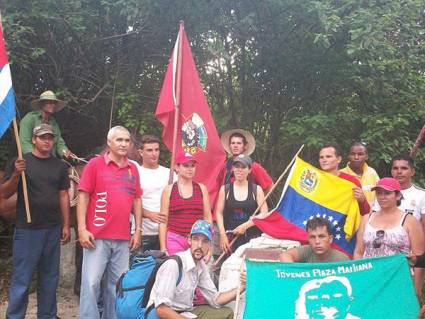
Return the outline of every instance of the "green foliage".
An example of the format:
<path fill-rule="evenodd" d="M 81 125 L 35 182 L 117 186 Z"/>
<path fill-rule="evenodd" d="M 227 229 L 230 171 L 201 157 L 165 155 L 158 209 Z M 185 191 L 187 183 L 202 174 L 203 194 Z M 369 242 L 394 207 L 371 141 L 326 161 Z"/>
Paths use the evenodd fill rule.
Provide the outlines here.
<path fill-rule="evenodd" d="M 161 128 L 153 116 L 168 61 L 176 38 L 179 21 L 183 19 L 203 85 L 219 131 L 234 127 L 242 127 L 252 131 L 257 139 L 256 157 L 277 177 L 301 144 L 307 144 L 302 156 L 315 163 L 319 146 L 329 141 L 338 142 L 345 150 L 352 141 L 360 139 L 369 143 L 371 164 L 384 174 L 392 154 L 409 151 L 422 125 L 425 111 L 425 49 L 423 2 L 419 0 L 322 1 L 292 0 L 236 1 L 98 0 L 93 1 L 81 0 L 6 0 L 2 11 L 18 107 L 21 114 L 28 112 L 30 100 L 47 88 L 58 90 L 71 106 L 57 115 L 67 142 L 77 154 L 83 154 L 103 142 L 109 125 L 111 106 L 115 105 L 112 124 L 124 124 L 134 132 L 160 134 Z M 416 156 L 420 167 L 424 161 L 425 152 L 420 150 Z M 425 179 L 419 169 L 420 180 Z"/>

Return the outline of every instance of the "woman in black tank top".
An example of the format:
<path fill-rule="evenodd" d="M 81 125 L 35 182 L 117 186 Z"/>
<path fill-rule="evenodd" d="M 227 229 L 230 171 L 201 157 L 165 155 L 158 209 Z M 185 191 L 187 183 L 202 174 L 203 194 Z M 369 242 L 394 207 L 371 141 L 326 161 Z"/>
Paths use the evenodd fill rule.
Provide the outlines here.
<path fill-rule="evenodd" d="M 240 246 L 246 243 L 251 239 L 259 236 L 261 232 L 253 223 L 250 218 L 264 198 L 264 194 L 261 187 L 248 181 L 248 176 L 251 171 L 252 160 L 247 155 L 238 155 L 233 162 L 233 170 L 235 177 L 234 183 L 223 185 L 220 190 L 216 207 L 216 217 L 219 230 L 221 249 L 229 253 L 230 251 L 228 234 L 236 236 L 239 236 L 235 243 L 233 244 L 232 249 L 234 251 Z M 260 209 L 261 214 L 269 211 L 265 202 Z"/>

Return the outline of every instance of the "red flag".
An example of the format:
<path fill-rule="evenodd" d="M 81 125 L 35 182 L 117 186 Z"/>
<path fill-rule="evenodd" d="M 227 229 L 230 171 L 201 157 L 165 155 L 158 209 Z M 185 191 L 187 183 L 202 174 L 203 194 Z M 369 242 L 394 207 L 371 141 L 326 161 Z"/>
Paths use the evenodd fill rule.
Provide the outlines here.
<path fill-rule="evenodd" d="M 173 141 L 175 106 L 179 106 L 175 151 L 182 149 L 196 157 L 198 161 L 195 178 L 196 181 L 205 184 L 209 192 L 212 207 L 221 183 L 217 177 L 225 161 L 225 153 L 220 141 L 210 110 L 203 91 L 187 37 L 181 25 L 180 30 L 166 73 L 156 110 L 156 117 L 164 127 L 162 135 L 163 141 L 171 152 L 173 148 Z"/>

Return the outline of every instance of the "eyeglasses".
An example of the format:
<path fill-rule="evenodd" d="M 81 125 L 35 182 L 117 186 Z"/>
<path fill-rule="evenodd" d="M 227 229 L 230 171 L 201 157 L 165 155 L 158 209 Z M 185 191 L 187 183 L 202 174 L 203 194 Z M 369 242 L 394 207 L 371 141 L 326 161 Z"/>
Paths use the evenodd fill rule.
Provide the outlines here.
<path fill-rule="evenodd" d="M 373 248 L 377 249 L 380 248 L 383 243 L 383 238 L 385 235 L 385 231 L 383 230 L 378 230 L 376 233 L 376 237 L 373 241 L 372 244 Z"/>

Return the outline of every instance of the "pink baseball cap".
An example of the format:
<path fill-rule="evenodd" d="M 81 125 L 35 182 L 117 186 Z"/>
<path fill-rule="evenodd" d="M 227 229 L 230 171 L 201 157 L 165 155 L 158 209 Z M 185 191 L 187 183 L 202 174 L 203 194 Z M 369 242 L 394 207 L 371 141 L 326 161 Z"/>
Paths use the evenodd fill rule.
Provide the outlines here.
<path fill-rule="evenodd" d="M 376 186 L 371 189 L 373 191 L 377 189 L 377 188 L 381 188 L 386 190 L 389 191 L 401 191 L 401 187 L 399 182 L 397 179 L 388 177 L 384 177 L 386 178 L 381 178 L 376 185 Z"/>
<path fill-rule="evenodd" d="M 187 153 L 182 150 L 176 154 L 176 159 L 175 157 L 176 164 L 182 164 L 187 163 L 191 161 L 193 161 L 196 163 L 198 162 L 194 156 L 189 153 Z"/>

